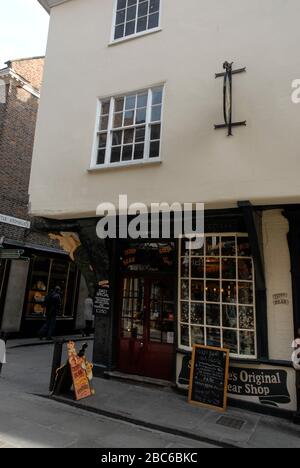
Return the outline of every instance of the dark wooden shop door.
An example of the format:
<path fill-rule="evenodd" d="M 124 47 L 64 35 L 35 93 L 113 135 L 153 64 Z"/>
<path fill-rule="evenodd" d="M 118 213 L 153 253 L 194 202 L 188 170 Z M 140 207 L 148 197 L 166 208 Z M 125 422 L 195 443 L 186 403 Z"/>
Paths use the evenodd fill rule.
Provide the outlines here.
<path fill-rule="evenodd" d="M 172 381 L 174 349 L 174 320 L 175 312 L 174 289 L 174 280 L 172 276 L 165 277 L 155 275 L 155 277 L 141 277 L 137 276 L 125 277 L 122 281 L 120 307 L 119 361 L 119 371 L 127 373 Z"/>

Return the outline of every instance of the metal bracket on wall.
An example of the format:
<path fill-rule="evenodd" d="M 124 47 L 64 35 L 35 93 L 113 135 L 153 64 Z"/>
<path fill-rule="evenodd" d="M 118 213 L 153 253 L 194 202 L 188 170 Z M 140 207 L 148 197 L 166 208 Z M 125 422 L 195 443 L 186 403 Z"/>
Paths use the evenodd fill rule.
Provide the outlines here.
<path fill-rule="evenodd" d="M 217 124 L 214 126 L 215 130 L 227 128 L 228 130 L 228 136 L 233 136 L 232 129 L 234 127 L 243 126 L 247 126 L 247 121 L 232 122 L 232 109 L 233 95 L 232 76 L 238 74 L 246 72 L 246 67 L 241 69 L 233 70 L 233 63 L 225 62 L 223 65 L 225 72 L 215 74 L 215 78 L 224 78 L 223 93 L 223 104 L 224 124 Z"/>

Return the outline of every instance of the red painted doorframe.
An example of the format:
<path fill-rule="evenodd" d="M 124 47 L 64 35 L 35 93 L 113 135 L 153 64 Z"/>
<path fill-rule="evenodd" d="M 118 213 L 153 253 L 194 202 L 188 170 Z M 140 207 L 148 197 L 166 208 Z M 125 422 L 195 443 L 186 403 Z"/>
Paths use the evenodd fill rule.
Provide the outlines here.
<path fill-rule="evenodd" d="M 155 273 L 146 275 L 140 274 L 132 274 L 122 276 L 121 283 L 119 290 L 118 312 L 119 326 L 118 341 L 119 345 L 118 356 L 118 368 L 121 372 L 172 381 L 173 376 L 175 353 L 175 325 L 176 275 L 163 275 Z M 143 325 L 138 332 L 131 330 L 131 336 L 123 337 L 123 302 L 124 296 L 123 292 L 124 282 L 126 280 L 139 281 L 139 294 L 142 293 L 141 288 L 144 288 L 144 300 L 141 305 L 143 309 L 142 317 Z M 163 343 L 163 331 L 161 331 L 161 342 L 154 341 L 151 337 L 150 328 L 150 315 L 151 303 L 161 302 L 163 306 L 166 302 L 173 303 L 173 320 L 163 320 L 163 311 L 161 311 L 160 320 L 161 327 L 166 326 L 171 328 L 173 322 L 173 343 Z M 161 301 L 151 298 L 151 292 L 156 284 L 163 284 L 162 291 L 165 287 L 172 291 L 172 301 Z M 156 331 L 152 327 L 152 333 Z M 171 337 L 171 333 L 166 335 Z M 131 321 L 133 325 L 133 318 Z"/>

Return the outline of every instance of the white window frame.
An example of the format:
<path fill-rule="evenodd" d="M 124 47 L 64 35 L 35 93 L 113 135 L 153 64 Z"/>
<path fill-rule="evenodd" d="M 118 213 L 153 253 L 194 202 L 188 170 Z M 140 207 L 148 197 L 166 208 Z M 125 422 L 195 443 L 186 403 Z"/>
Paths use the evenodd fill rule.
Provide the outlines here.
<path fill-rule="evenodd" d="M 117 14 L 117 6 L 118 0 L 114 0 L 112 25 L 109 45 L 112 45 L 120 43 L 127 41 L 147 35 L 151 34 L 156 33 L 162 30 L 162 4 L 163 0 L 160 0 L 159 18 L 159 22 L 157 27 L 150 29 L 148 29 L 144 30 L 146 31 L 136 32 L 130 35 L 124 36 L 121 38 L 115 39 L 115 33 Z M 137 15 L 136 18 L 136 26 L 134 27 L 137 27 Z M 138 9 L 137 7 L 137 11 L 138 13 Z"/>
<path fill-rule="evenodd" d="M 250 281 L 238 279 L 238 270 L 237 268 L 235 281 L 237 289 L 237 299 L 238 297 L 238 282 L 248 282 L 253 284 L 253 305 L 241 304 L 238 301 L 234 304 L 237 308 L 237 313 L 238 325 L 239 325 L 239 306 L 253 307 L 254 317 L 254 330 L 245 330 L 239 327 L 239 326 L 235 329 L 226 327 L 223 327 L 222 300 L 222 294 L 220 291 L 220 301 L 214 303 L 220 305 L 220 309 L 221 321 L 220 326 L 210 326 L 206 325 L 206 298 L 202 301 L 196 301 L 191 299 L 191 283 L 193 279 L 191 272 L 191 260 L 193 256 L 189 254 L 189 274 L 188 278 L 181 275 L 181 259 L 184 258 L 181 251 L 181 238 L 179 239 L 178 256 L 179 267 L 178 282 L 178 317 L 177 321 L 178 331 L 178 349 L 191 352 L 192 348 L 181 344 L 181 325 L 186 325 L 189 329 L 189 342 L 192 343 L 191 328 L 193 325 L 191 321 L 191 314 L 190 303 L 204 303 L 204 322 L 203 326 L 199 325 L 199 328 L 219 328 L 221 332 L 221 346 L 223 346 L 223 341 L 222 330 L 236 330 L 238 339 L 238 350 L 240 345 L 239 332 L 242 331 L 254 331 L 255 355 L 245 355 L 230 353 L 230 357 L 242 360 L 253 360 L 257 359 L 257 316 L 255 294 L 255 273 L 253 257 L 243 256 L 238 256 L 237 251 L 235 257 L 228 257 L 220 255 L 220 262 L 222 262 L 222 258 L 235 258 L 238 263 L 238 259 L 252 259 L 252 265 L 253 279 Z M 248 234 L 235 232 L 227 233 L 207 233 L 204 235 L 206 244 L 206 238 L 211 237 L 222 237 L 249 238 Z M 187 324 L 181 321 L 181 304 L 185 302 L 189 304 L 189 323 Z M 189 299 L 184 301 L 181 297 L 181 280 L 189 280 Z M 204 265 L 204 285 L 206 281 L 206 273 L 205 262 Z M 220 264 L 220 272 L 221 284 L 222 282 L 222 269 Z M 206 250 L 204 253 L 204 259 L 206 259 Z M 206 332 L 204 338 L 206 345 Z M 232 280 L 224 279 L 224 281 L 230 281 Z M 194 326 L 198 326 L 196 323 Z"/>
<path fill-rule="evenodd" d="M 163 126 L 164 105 L 165 95 L 165 83 L 158 83 L 149 87 L 139 90 L 106 97 L 98 98 L 97 102 L 96 119 L 92 157 L 91 165 L 89 170 L 91 171 L 141 165 L 157 164 L 162 162 L 162 148 Z M 145 141 L 144 158 L 139 160 L 123 161 L 112 163 L 110 161 L 112 146 L 112 135 L 114 131 L 124 130 L 134 128 L 142 127 L 145 126 Z M 127 127 L 113 128 L 114 108 L 115 100 L 119 98 L 125 98 L 134 94 L 142 94 L 148 92 L 148 97 L 146 119 L 145 124 L 140 124 Z M 150 158 L 150 136 L 151 126 L 160 123 L 158 122 L 151 122 L 152 96 L 152 90 L 162 87 L 161 119 L 160 124 L 161 127 L 159 157 L 154 158 Z M 102 102 L 110 100 L 110 110 L 107 134 L 107 140 L 105 158 L 105 164 L 97 164 L 98 157 L 99 124 L 102 111 Z"/>

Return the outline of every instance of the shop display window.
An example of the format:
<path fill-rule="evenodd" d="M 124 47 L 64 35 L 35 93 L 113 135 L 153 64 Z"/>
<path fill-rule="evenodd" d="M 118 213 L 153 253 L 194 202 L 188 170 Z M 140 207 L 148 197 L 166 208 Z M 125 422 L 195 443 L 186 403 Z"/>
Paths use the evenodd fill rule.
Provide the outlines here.
<path fill-rule="evenodd" d="M 179 258 L 180 277 L 179 298 L 179 347 L 190 350 L 194 344 L 198 344 L 228 348 L 233 356 L 247 358 L 255 358 L 257 353 L 256 335 L 254 266 L 247 234 L 206 234 L 204 245 L 200 250 L 190 250 L 186 239 L 181 239 Z"/>
<path fill-rule="evenodd" d="M 31 272 L 28 296 L 26 315 L 26 319 L 43 318 L 45 313 L 45 309 L 43 305 L 43 301 L 47 294 L 56 286 L 60 286 L 62 293 L 62 305 L 57 317 L 64 318 L 73 318 L 75 311 L 76 296 L 78 277 L 78 271 L 74 263 L 64 259 L 56 259 L 38 256 L 33 256 L 31 263 Z"/>

